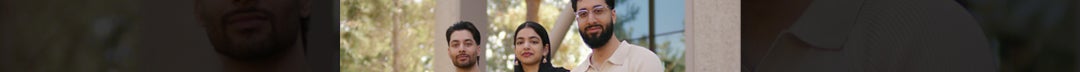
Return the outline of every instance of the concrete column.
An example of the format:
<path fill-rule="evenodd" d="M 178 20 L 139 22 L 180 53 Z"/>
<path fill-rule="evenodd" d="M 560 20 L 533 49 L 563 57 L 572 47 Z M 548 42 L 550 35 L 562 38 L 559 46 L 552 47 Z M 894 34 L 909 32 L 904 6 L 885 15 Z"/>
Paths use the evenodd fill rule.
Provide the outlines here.
<path fill-rule="evenodd" d="M 740 41 L 741 36 L 740 31 L 741 15 L 740 0 L 687 0 L 686 3 L 685 27 L 686 33 L 685 34 L 687 48 L 686 53 L 686 59 L 687 65 L 686 71 L 691 72 L 740 72 L 740 60 L 741 56 Z"/>

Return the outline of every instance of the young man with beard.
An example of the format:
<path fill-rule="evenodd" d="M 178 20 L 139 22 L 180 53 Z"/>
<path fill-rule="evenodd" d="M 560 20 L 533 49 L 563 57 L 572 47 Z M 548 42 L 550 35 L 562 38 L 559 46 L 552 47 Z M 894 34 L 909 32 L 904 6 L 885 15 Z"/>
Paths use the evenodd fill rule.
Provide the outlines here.
<path fill-rule="evenodd" d="M 640 46 L 630 44 L 624 41 L 618 41 L 616 36 L 613 36 L 613 29 L 616 16 L 614 8 L 614 0 L 572 0 L 572 6 L 577 16 L 578 30 L 583 40 L 593 51 L 586 61 L 572 70 L 572 72 L 663 72 L 663 65 L 658 56 L 650 50 Z"/>
<path fill-rule="evenodd" d="M 480 35 L 478 29 L 469 22 L 459 22 L 447 29 L 446 35 L 449 47 L 448 50 L 449 55 L 451 58 L 452 62 L 456 68 L 456 72 L 475 72 L 480 71 L 476 64 L 479 60 L 479 56 L 477 56 L 479 49 L 479 45 L 481 45 Z"/>

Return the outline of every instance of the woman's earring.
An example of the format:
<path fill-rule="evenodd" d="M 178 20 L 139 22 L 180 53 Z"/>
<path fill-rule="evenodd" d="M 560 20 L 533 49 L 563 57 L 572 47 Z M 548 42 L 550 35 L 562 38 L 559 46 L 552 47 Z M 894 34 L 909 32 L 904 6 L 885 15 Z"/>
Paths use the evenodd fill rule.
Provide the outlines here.
<path fill-rule="evenodd" d="M 548 63 L 548 59 L 546 59 L 546 56 L 543 60 L 543 63 Z"/>

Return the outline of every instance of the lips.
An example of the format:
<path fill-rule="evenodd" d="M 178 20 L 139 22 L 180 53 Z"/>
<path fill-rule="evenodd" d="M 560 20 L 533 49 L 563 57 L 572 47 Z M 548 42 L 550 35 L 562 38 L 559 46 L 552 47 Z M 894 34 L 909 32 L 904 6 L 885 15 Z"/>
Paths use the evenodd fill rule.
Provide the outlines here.
<path fill-rule="evenodd" d="M 222 19 L 223 19 L 223 24 L 227 27 L 225 28 L 230 29 L 239 34 L 252 34 L 266 32 L 263 28 L 270 25 L 271 24 L 270 20 L 272 16 L 271 15 L 270 16 L 268 11 L 256 9 L 254 8 L 242 8 L 231 11 L 225 14 Z"/>
<path fill-rule="evenodd" d="M 531 52 L 525 52 L 520 55 L 523 57 L 530 57 L 535 54 Z"/>
<path fill-rule="evenodd" d="M 270 23 L 266 16 L 262 14 L 264 13 L 250 12 L 252 13 L 238 13 L 233 15 L 227 16 L 227 19 L 225 23 L 227 24 L 229 28 L 242 30 L 245 32 L 250 32 L 247 30 L 250 30 L 258 28 L 263 25 L 269 24 Z"/>
<path fill-rule="evenodd" d="M 457 60 L 460 61 L 464 61 L 468 60 L 468 55 L 460 54 L 456 56 Z"/>
<path fill-rule="evenodd" d="M 257 26 L 267 24 L 269 23 L 265 16 L 260 15 L 253 13 L 243 13 L 245 14 L 240 14 L 232 16 L 229 17 L 226 23 L 231 27 L 239 29 L 249 29 L 259 27 Z"/>
<path fill-rule="evenodd" d="M 601 27 L 597 25 L 591 25 L 593 26 L 589 26 L 587 27 L 585 33 L 586 31 L 586 35 L 587 34 L 593 35 L 598 34 L 602 31 L 602 27 Z"/>

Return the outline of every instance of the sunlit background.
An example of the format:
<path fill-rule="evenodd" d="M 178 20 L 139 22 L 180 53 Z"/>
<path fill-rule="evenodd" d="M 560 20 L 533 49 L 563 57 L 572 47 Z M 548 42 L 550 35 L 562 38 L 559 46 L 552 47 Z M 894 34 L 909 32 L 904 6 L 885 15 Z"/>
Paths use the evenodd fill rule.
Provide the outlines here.
<path fill-rule="evenodd" d="M 433 56 L 439 54 L 432 54 L 435 48 L 434 37 L 441 37 L 441 35 L 430 35 L 434 32 L 442 32 L 443 28 L 435 28 L 434 18 L 434 0 L 340 0 L 340 52 L 340 67 L 342 72 L 432 72 Z M 619 17 L 617 24 L 616 36 L 629 43 L 645 47 L 650 47 L 650 42 L 654 42 L 656 46 L 650 49 L 660 56 L 665 65 L 666 72 L 683 72 L 685 63 L 684 61 L 683 14 L 682 0 L 668 0 L 656 2 L 655 9 L 649 9 L 648 0 L 618 0 L 616 9 Z M 486 15 L 491 24 L 476 24 L 480 25 L 487 25 L 487 34 L 483 39 L 484 57 L 487 71 L 496 72 L 506 72 L 513 71 L 513 56 L 512 39 L 507 37 L 512 36 L 514 29 L 526 20 L 526 5 L 525 0 L 487 0 Z M 548 32 L 552 33 L 565 33 L 563 38 L 558 46 L 551 61 L 555 67 L 573 68 L 585 61 L 592 50 L 584 46 L 577 32 L 576 24 L 571 26 L 566 32 Z M 569 0 L 541 0 L 538 7 L 537 22 L 544 26 L 550 31 L 553 26 L 567 26 L 565 25 L 555 25 L 559 15 L 569 7 Z M 654 24 L 649 24 L 649 10 L 654 10 L 656 14 Z M 648 41 L 653 37 L 657 41 Z M 651 25 L 656 29 L 647 28 Z"/>
<path fill-rule="evenodd" d="M 340 71 L 347 72 L 431 72 L 433 44 L 433 38 L 431 32 L 439 29 L 433 28 L 434 22 L 433 7 L 434 5 L 433 0 L 340 0 L 340 22 L 339 26 L 340 44 Z"/>

